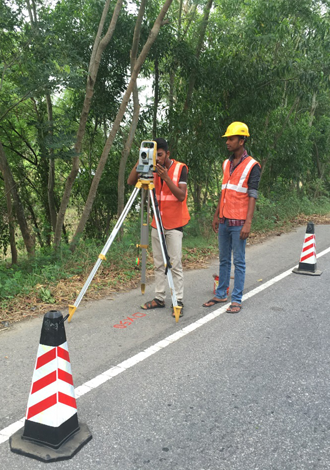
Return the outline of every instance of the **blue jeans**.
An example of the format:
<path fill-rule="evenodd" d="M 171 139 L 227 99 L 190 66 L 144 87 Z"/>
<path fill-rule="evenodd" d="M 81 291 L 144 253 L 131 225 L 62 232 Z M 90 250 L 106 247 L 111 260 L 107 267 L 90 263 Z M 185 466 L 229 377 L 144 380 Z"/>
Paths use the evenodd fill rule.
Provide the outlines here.
<path fill-rule="evenodd" d="M 234 226 L 232 227 L 228 225 L 228 219 L 223 224 L 219 223 L 219 229 L 218 234 L 220 258 L 219 279 L 219 283 L 215 293 L 215 297 L 222 299 L 227 298 L 227 288 L 229 288 L 231 268 L 231 254 L 233 251 L 233 260 L 235 268 L 234 279 L 234 288 L 231 295 L 231 301 L 241 304 L 245 279 L 245 252 L 246 240 L 241 240 L 240 238 L 241 226 Z"/>

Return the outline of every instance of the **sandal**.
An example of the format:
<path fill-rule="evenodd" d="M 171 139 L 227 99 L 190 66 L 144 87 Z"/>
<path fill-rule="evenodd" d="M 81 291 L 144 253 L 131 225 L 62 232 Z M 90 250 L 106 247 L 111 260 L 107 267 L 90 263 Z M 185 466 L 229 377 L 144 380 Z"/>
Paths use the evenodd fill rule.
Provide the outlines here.
<path fill-rule="evenodd" d="M 177 301 L 177 305 L 181 307 L 179 318 L 180 316 L 180 319 L 183 315 L 183 306 L 184 306 L 182 302 L 183 301 Z M 175 317 L 173 306 L 172 304 L 172 316 Z"/>
<path fill-rule="evenodd" d="M 226 311 L 228 313 L 235 314 L 240 312 L 243 306 L 237 303 L 232 303 L 228 308 Z"/>
<path fill-rule="evenodd" d="M 165 302 L 160 300 L 156 298 L 155 298 L 152 300 L 147 302 L 143 305 L 141 305 L 141 308 L 145 310 L 160 308 L 164 308 L 165 306 Z"/>
<path fill-rule="evenodd" d="M 217 304 L 221 303 L 225 303 L 227 302 L 227 298 L 221 299 L 215 299 L 213 298 L 211 299 L 202 305 L 204 307 L 211 307 Z M 208 304 L 210 305 L 207 305 Z"/>

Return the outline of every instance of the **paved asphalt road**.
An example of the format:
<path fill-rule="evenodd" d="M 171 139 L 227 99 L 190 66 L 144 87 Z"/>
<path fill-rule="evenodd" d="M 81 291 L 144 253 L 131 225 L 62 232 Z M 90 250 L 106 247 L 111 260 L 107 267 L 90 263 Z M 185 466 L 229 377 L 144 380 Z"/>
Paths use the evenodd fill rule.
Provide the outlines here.
<path fill-rule="evenodd" d="M 216 260 L 205 269 L 185 273 L 185 315 L 176 325 L 168 309 L 152 311 L 141 317 L 140 303 L 152 297 L 153 286 L 149 285 L 143 298 L 137 289 L 97 302 L 82 303 L 66 328 L 74 382 L 79 397 L 77 401 L 79 420 L 88 424 L 94 438 L 71 460 L 47 464 L 49 468 L 63 469 L 174 470 L 316 470 L 330 469 L 330 365 L 329 348 L 330 326 L 330 252 L 318 258 L 319 277 L 291 274 L 291 268 L 299 262 L 305 231 L 304 227 L 288 234 L 270 239 L 259 245 L 248 247 L 247 256 L 246 299 L 241 314 L 227 315 L 224 308 L 205 309 L 200 304 L 212 297 L 213 274 L 218 269 Z M 0 469 L 41 469 L 46 464 L 11 453 L 5 436 L 9 426 L 24 417 L 39 340 L 42 318 L 19 324 L 0 334 Z M 316 226 L 316 242 L 318 255 L 330 247 L 330 226 Z M 118 328 L 127 317 L 133 318 L 125 328 Z"/>

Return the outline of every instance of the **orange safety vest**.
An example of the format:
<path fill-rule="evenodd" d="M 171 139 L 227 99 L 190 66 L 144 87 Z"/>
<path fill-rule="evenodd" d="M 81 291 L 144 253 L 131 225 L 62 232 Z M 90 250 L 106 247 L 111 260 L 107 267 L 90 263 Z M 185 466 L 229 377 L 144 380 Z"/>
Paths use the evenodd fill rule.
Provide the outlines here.
<path fill-rule="evenodd" d="M 179 201 L 173 194 L 166 183 L 156 174 L 154 176 L 154 181 L 156 196 L 160 211 L 163 227 L 168 230 L 185 226 L 189 222 L 190 218 L 187 206 L 187 191 L 184 201 Z M 168 171 L 168 175 L 176 186 L 179 186 L 179 182 L 182 170 L 184 166 L 188 169 L 188 167 L 183 163 L 172 160 L 173 162 Z M 156 222 L 154 216 L 152 222 L 152 227 L 156 229 Z"/>
<path fill-rule="evenodd" d="M 248 192 L 248 180 L 252 169 L 258 162 L 249 156 L 245 159 L 236 167 L 230 176 L 230 163 L 229 159 L 225 160 L 223 164 L 223 178 L 219 217 L 222 218 L 224 217 L 229 219 L 246 220 L 249 199 Z"/>

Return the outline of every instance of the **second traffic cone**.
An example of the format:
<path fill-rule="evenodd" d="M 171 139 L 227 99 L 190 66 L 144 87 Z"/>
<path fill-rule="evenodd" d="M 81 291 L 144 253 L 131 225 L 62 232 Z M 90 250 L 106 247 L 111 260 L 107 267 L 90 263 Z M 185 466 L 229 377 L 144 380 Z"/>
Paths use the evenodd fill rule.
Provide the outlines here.
<path fill-rule="evenodd" d="M 298 268 L 294 268 L 292 272 L 299 274 L 311 275 L 318 276 L 322 274 L 322 272 L 317 270 L 316 252 L 316 248 L 314 227 L 314 223 L 309 222 L 307 226 L 306 232 L 303 245 L 299 264 Z"/>
<path fill-rule="evenodd" d="M 78 450 L 92 438 L 87 426 L 78 423 L 77 410 L 69 355 L 64 326 L 64 320 L 60 311 L 50 311 L 44 317 L 37 357 L 28 403 L 24 428 L 13 435 L 10 440 L 11 451 L 47 462 L 67 459 L 71 458 Z"/>

